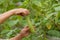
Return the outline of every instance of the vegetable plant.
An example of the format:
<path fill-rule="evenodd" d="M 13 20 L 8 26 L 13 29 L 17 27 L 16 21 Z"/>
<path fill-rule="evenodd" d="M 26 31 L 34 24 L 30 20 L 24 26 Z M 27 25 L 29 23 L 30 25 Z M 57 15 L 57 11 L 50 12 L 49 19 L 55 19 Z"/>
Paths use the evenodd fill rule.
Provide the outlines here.
<path fill-rule="evenodd" d="M 36 29 L 35 33 L 33 33 L 35 34 L 31 33 L 32 34 L 27 37 L 22 39 L 25 40 L 47 40 L 47 36 L 49 35 L 50 36 L 59 37 L 60 39 L 60 34 L 59 36 L 60 30 L 60 0 L 0 0 L 0 13 L 2 13 L 6 11 L 10 10 L 14 8 L 22 8 L 20 7 L 28 9 L 30 12 L 29 16 L 25 17 L 20 16 L 16 16 L 16 15 L 11 17 L 4 23 L 0 25 L 0 30 L 1 34 L 0 32 L 0 38 L 9 38 L 15 36 L 17 34 L 18 34 L 22 27 L 25 27 L 23 26 L 28 25 L 30 27 L 32 33 L 33 32 L 34 32 L 34 28 L 33 30 L 34 26 L 33 28 L 34 25 Z M 17 2 L 18 5 L 16 5 Z M 53 32 L 53 33 L 52 34 L 52 32 Z M 56 32 L 58 33 L 55 33 Z"/>

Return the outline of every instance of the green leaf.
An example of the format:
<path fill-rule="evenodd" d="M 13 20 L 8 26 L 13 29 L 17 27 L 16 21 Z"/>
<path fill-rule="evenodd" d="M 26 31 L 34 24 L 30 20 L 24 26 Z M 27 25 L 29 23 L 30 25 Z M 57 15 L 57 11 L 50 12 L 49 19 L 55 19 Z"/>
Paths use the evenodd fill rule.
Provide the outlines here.
<path fill-rule="evenodd" d="M 60 11 L 60 6 L 56 7 L 55 6 L 55 11 Z"/>
<path fill-rule="evenodd" d="M 58 37 L 60 37 L 60 32 L 56 30 L 50 30 L 46 33 L 48 33 L 48 35 Z"/>

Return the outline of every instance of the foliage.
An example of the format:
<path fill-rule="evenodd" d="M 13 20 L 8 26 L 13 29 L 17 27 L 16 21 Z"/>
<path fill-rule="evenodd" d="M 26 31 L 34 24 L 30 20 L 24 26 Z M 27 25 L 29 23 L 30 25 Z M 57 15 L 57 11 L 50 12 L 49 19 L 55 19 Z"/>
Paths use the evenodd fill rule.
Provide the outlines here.
<path fill-rule="evenodd" d="M 60 32 L 59 30 L 60 30 L 60 0 L 23 0 L 22 2 L 21 0 L 0 0 L 0 11 L 2 14 L 4 12 L 14 8 L 20 8 L 23 7 L 23 8 L 26 8 L 30 10 L 30 15 L 28 17 L 30 17 L 30 20 L 31 20 L 33 26 L 34 25 L 36 27 L 36 32 L 35 33 L 28 36 L 27 38 L 23 38 L 23 40 L 48 40 L 46 39 L 47 34 L 49 34 L 50 36 L 52 35 L 53 36 L 57 35 L 58 38 L 59 36 L 57 34 L 54 34 L 55 32 L 53 30 L 55 30 L 58 31 L 58 34 Z M 0 34 L 1 36 L 0 36 L 1 38 L 9 38 L 15 36 L 16 34 L 19 33 L 19 31 L 22 30 L 20 28 L 22 28 L 24 26 L 29 24 L 27 23 L 27 19 L 26 19 L 27 17 L 21 17 L 21 16 L 17 16 L 15 15 L 15 16 L 10 17 L 6 22 L 0 25 L 0 30 L 1 30 L 1 33 Z M 16 5 L 16 3 L 19 3 L 20 5 Z M 53 33 L 51 33 L 52 31 Z M 49 34 L 50 32 L 51 34 Z M 51 31 L 49 32 L 49 31 Z M 32 27 L 31 27 L 32 28 Z M 54 35 L 53 34 L 54 34 Z"/>

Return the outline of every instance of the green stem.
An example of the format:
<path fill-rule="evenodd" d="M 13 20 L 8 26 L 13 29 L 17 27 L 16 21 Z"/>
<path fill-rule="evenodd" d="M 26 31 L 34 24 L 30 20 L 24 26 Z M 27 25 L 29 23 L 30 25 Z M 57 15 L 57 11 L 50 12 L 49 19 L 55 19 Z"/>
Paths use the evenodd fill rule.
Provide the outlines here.
<path fill-rule="evenodd" d="M 31 21 L 29 17 L 26 18 L 28 19 L 26 19 L 31 32 L 34 33 L 35 31 Z"/>

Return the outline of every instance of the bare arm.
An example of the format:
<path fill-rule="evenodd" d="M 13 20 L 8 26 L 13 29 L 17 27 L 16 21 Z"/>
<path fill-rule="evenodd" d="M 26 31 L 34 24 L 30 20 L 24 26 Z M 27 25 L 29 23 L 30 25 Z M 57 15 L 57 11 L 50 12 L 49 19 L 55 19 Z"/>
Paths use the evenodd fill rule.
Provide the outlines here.
<path fill-rule="evenodd" d="M 19 15 L 25 16 L 29 14 L 29 11 L 26 9 L 20 8 L 18 9 L 14 9 L 4 13 L 0 15 L 0 25 L 2 23 L 11 16 L 16 14 Z"/>
<path fill-rule="evenodd" d="M 16 36 L 10 39 L 11 40 L 22 40 L 22 38 L 27 36 L 27 34 L 28 36 L 30 32 L 28 27 L 27 26 L 25 27 L 21 30 L 20 34 L 19 34 Z"/>
<path fill-rule="evenodd" d="M 0 25 L 2 23 L 11 16 L 14 15 L 18 15 L 25 16 L 29 14 L 29 11 L 26 9 L 20 8 L 18 9 L 14 9 L 4 13 L 0 15 Z M 9 40 L 21 40 L 25 35 L 29 34 L 28 31 L 29 29 L 27 27 L 25 28 L 21 31 L 21 33 L 14 37 Z"/>
<path fill-rule="evenodd" d="M 0 25 L 2 23 L 8 18 L 14 14 L 13 11 L 10 11 L 6 12 L 0 15 Z"/>
<path fill-rule="evenodd" d="M 21 34 L 18 34 L 17 36 L 10 39 L 11 40 L 22 40 L 22 38 Z"/>

